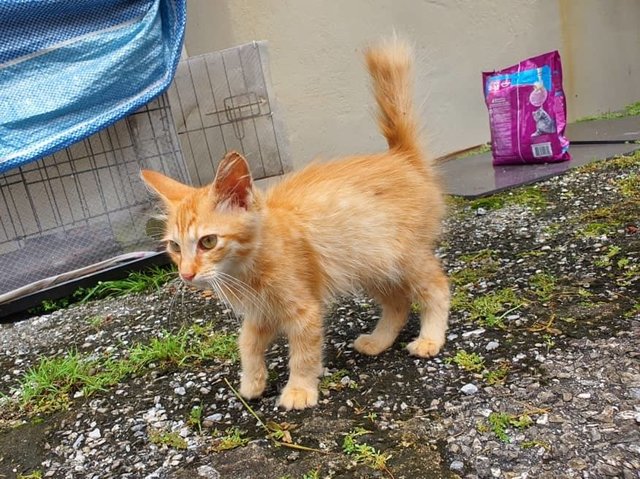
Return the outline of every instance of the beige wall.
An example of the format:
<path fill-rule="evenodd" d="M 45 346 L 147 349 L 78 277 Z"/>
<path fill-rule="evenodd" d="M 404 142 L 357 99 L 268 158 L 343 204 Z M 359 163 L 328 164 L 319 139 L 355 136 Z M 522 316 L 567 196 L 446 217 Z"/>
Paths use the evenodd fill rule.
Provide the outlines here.
<path fill-rule="evenodd" d="M 270 41 L 272 81 L 288 133 L 294 166 L 299 167 L 315 157 L 375 151 L 385 146 L 372 119 L 373 105 L 361 56 L 362 47 L 394 29 L 415 42 L 417 57 L 416 98 L 421 107 L 426 139 L 432 154 L 438 156 L 485 142 L 489 139 L 487 115 L 482 96 L 481 71 L 505 67 L 527 57 L 555 49 L 560 49 L 563 60 L 570 119 L 602 111 L 613 110 L 640 99 L 640 1 L 634 0 L 241 0 L 188 0 L 187 53 L 193 55 L 260 39 Z"/>

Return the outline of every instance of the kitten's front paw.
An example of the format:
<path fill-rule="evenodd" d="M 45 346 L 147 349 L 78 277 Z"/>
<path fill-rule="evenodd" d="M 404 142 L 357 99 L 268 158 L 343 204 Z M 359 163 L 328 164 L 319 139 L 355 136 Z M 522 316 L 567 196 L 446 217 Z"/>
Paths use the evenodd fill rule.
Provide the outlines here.
<path fill-rule="evenodd" d="M 407 345 L 407 349 L 411 355 L 412 355 L 424 358 L 431 357 L 437 355 L 443 346 L 444 344 L 444 339 L 440 341 L 431 339 L 420 338 L 418 337 Z"/>
<path fill-rule="evenodd" d="M 243 375 L 241 379 L 241 382 L 239 391 L 242 396 L 247 399 L 253 399 L 261 396 L 264 391 L 266 387 L 266 378 L 258 376 L 255 376 L 251 378 L 247 378 Z"/>
<path fill-rule="evenodd" d="M 297 387 L 286 385 L 278 401 L 278 405 L 288 410 L 295 409 L 302 409 L 316 405 L 318 401 L 318 391 L 317 387 L 310 388 L 297 386 Z"/>
<path fill-rule="evenodd" d="M 382 343 L 378 340 L 371 334 L 362 334 L 354 341 L 353 345 L 356 350 L 362 354 L 373 356 L 379 354 L 388 348 L 387 345 Z"/>

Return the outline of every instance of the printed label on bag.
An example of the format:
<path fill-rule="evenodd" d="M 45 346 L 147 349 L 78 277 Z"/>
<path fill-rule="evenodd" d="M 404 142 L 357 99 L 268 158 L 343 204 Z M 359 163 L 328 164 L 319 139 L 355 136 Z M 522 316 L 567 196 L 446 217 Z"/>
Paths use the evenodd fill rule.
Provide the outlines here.
<path fill-rule="evenodd" d="M 532 149 L 532 153 L 535 158 L 551 157 L 553 153 L 550 141 L 543 143 L 535 144 L 531 145 Z"/>

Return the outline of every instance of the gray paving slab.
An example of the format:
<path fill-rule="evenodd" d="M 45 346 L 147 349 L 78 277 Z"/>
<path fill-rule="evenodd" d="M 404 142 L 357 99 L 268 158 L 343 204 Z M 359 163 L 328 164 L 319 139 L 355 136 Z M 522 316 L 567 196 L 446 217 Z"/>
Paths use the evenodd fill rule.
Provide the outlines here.
<path fill-rule="evenodd" d="M 597 120 L 568 124 L 566 130 L 566 136 L 571 141 L 609 141 L 613 140 L 622 141 L 632 141 L 640 139 L 640 117 L 634 116 L 624 118 L 604 120 Z"/>
<path fill-rule="evenodd" d="M 471 198 L 484 196 L 502 191 L 507 189 L 540 181 L 565 172 L 570 169 L 596 161 L 632 152 L 640 148 L 640 144 L 630 143 L 626 144 L 573 145 L 569 148 L 573 159 L 567 162 L 529 165 L 523 165 L 493 166 L 491 153 L 480 154 L 463 158 L 452 159 L 441 164 L 440 169 L 445 183 L 446 189 L 449 194 Z"/>

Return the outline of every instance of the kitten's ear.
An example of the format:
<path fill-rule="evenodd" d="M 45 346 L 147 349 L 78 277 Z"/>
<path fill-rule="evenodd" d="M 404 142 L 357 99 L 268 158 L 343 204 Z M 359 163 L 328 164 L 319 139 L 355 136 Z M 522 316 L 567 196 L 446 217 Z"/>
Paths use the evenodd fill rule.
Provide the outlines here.
<path fill-rule="evenodd" d="M 141 177 L 147 186 L 157 193 L 166 204 L 169 205 L 178 202 L 191 192 L 194 191 L 192 187 L 185 185 L 162 174 L 151 170 L 141 170 Z"/>
<path fill-rule="evenodd" d="M 213 183 L 212 188 L 218 205 L 225 207 L 239 207 L 244 209 L 248 208 L 251 201 L 253 183 L 252 178 L 247 161 L 242 155 L 233 150 L 225 155 L 218 166 L 216 177 Z"/>

